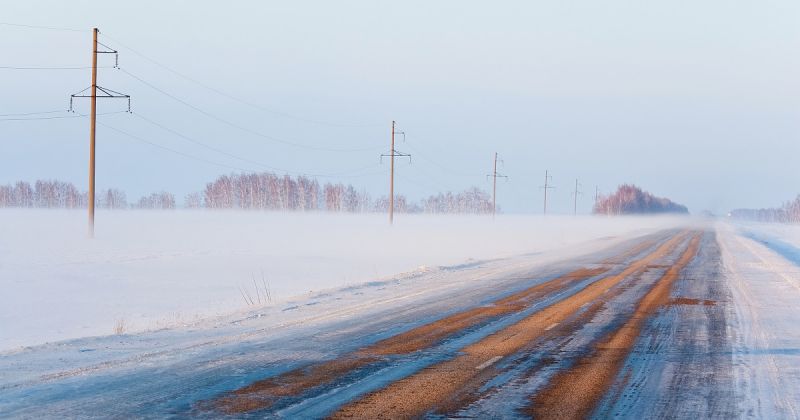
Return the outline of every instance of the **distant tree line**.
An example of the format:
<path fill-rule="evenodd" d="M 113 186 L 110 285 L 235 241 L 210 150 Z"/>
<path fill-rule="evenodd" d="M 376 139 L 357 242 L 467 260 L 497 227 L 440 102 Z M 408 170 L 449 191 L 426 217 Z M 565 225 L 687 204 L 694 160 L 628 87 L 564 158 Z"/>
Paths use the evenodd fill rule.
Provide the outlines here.
<path fill-rule="evenodd" d="M 186 208 L 271 210 L 278 211 L 383 212 L 389 208 L 388 196 L 374 198 L 367 192 L 342 183 L 326 183 L 322 186 L 317 180 L 303 176 L 280 176 L 269 172 L 223 175 L 206 185 L 204 191 L 188 194 L 183 203 Z M 39 180 L 32 186 L 26 182 L 18 182 L 13 185 L 0 185 L 0 207 L 73 208 L 85 208 L 88 202 L 87 193 L 79 191 L 72 183 Z M 410 202 L 404 195 L 395 195 L 395 211 L 402 213 L 424 213 L 437 214 L 460 213 L 486 214 L 491 212 L 491 197 L 480 189 L 474 187 L 458 193 L 448 192 L 430 196 L 417 203 Z M 95 204 L 98 208 L 115 209 L 139 208 L 144 209 L 176 209 L 175 196 L 168 192 L 155 192 L 129 204 L 125 193 L 117 189 L 97 191 Z"/>
<path fill-rule="evenodd" d="M 487 214 L 492 212 L 492 203 L 490 195 L 486 192 L 481 190 L 476 187 L 473 187 L 462 192 L 455 194 L 448 192 L 443 194 L 433 195 L 422 201 L 422 211 L 433 214 L 442 213 L 464 213 Z"/>
<path fill-rule="evenodd" d="M 29 208 L 86 208 L 88 204 L 88 192 L 80 191 L 71 183 L 54 180 L 38 180 L 32 185 L 27 182 L 22 181 L 7 185 L 0 185 L 0 208 L 8 207 Z M 115 209 L 137 208 L 150 209 L 162 209 L 175 208 L 175 199 L 172 194 L 165 192 L 155 193 L 141 198 L 138 202 L 129 205 L 125 193 L 117 189 L 97 190 L 95 204 L 96 208 Z"/>
<path fill-rule="evenodd" d="M 280 176 L 267 172 L 255 174 L 235 174 L 219 176 L 215 181 L 208 183 L 202 194 L 198 193 L 189 194 L 185 201 L 185 207 L 190 208 L 235 209 L 250 209 L 304 211 L 323 210 L 333 212 L 383 212 L 388 210 L 389 204 L 388 196 L 375 199 L 365 191 L 340 183 L 328 183 L 321 185 L 317 180 L 302 176 L 292 177 L 288 175 Z M 409 202 L 404 195 L 395 195 L 395 211 L 410 213 L 468 213 L 483 214 L 491 211 L 491 202 L 488 194 L 474 187 L 459 193 L 442 193 L 428 197 L 418 204 Z"/>
<path fill-rule="evenodd" d="M 612 215 L 635 214 L 672 213 L 688 214 L 688 209 L 684 206 L 673 202 L 666 198 L 657 197 L 649 193 L 634 185 L 629 184 L 625 184 L 618 187 L 617 191 L 609 195 L 600 196 L 594 206 L 593 213 L 597 214 Z"/>
<path fill-rule="evenodd" d="M 756 209 L 737 209 L 733 210 L 729 213 L 729 217 L 742 220 L 765 222 L 786 223 L 796 223 L 800 222 L 800 194 L 792 201 L 786 202 L 781 207 Z"/>
<path fill-rule="evenodd" d="M 87 203 L 87 196 L 85 192 L 80 192 L 75 186 L 70 183 L 55 181 L 46 181 L 40 180 L 35 182 L 33 186 L 27 182 L 18 182 L 12 185 L 0 185 L 0 207 L 47 208 L 77 208 L 86 207 Z"/>

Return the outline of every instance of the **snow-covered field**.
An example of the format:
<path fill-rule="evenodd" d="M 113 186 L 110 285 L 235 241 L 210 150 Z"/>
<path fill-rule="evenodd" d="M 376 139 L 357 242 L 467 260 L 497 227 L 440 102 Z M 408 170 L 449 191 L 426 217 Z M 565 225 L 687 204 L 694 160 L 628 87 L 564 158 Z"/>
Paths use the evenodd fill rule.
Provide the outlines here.
<path fill-rule="evenodd" d="M 119 327 L 131 332 L 192 324 L 202 319 L 250 309 L 242 296 L 243 291 L 255 300 L 258 286 L 263 304 L 265 283 L 276 306 L 305 295 L 388 278 L 402 279 L 456 265 L 531 253 L 542 263 L 585 253 L 606 245 L 615 238 L 630 238 L 687 222 L 685 218 L 628 218 L 500 216 L 493 222 L 489 217 L 401 215 L 390 228 L 384 215 L 286 214 L 257 212 L 153 211 L 98 212 L 96 240 L 86 240 L 86 216 L 84 211 L 1 210 L 0 223 L 0 351 L 71 338 L 111 334 Z"/>
<path fill-rule="evenodd" d="M 167 413 L 202 414 L 197 403 L 307 364 L 343 357 L 375 341 L 471 308 L 483 307 L 491 300 L 617 255 L 639 238 L 672 226 L 704 231 L 701 249 L 671 292 L 674 301 L 652 319 L 626 364 L 635 373 L 603 409 L 629 416 L 669 412 L 681 417 L 731 417 L 796 418 L 800 413 L 800 315 L 796 304 L 800 299 L 800 228 L 785 225 L 728 223 L 686 218 L 619 218 L 504 216 L 499 218 L 403 216 L 390 228 L 382 215 L 349 215 L 204 212 L 124 212 L 100 214 L 96 241 L 84 239 L 83 212 L 1 211 L 0 274 L 0 327 L 0 411 L 30 417 L 69 417 L 104 413 L 110 403 L 119 415 L 159 417 Z M 401 378 L 486 334 L 492 333 L 567 298 L 594 280 L 588 279 L 549 294 L 518 313 L 442 342 L 440 346 L 365 372 L 360 381 L 342 383 L 282 407 L 276 413 L 287 417 L 325 413 L 375 388 Z M 657 264 L 637 284 L 604 301 L 608 308 L 569 336 L 556 334 L 538 350 L 546 354 L 561 339 L 586 346 L 615 311 L 624 311 L 665 268 Z M 263 270 L 277 299 L 268 304 L 245 306 L 240 293 Z M 521 394 L 498 393 L 486 400 L 494 413 L 503 412 L 515 395 L 529 402 L 531 389 L 510 380 Z M 118 318 L 132 323 L 131 331 L 158 330 L 139 334 L 111 335 Z M 639 241 L 675 234 L 663 231 Z M 532 362 L 540 357 L 525 350 Z M 629 270 L 624 263 L 612 270 Z M 24 347 L 67 338 L 75 339 Z"/>

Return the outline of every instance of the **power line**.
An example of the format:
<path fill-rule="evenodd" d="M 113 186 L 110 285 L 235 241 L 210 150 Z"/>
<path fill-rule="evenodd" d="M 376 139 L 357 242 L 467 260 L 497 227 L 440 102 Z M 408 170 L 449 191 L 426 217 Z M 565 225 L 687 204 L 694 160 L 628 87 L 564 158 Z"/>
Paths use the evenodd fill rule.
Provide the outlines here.
<path fill-rule="evenodd" d="M 98 121 L 98 124 L 109 129 L 136 140 L 181 156 L 190 159 L 213 165 L 241 171 L 244 172 L 256 172 L 252 170 L 230 165 L 219 163 L 201 158 L 173 149 L 163 145 L 149 141 L 143 138 Z"/>
<path fill-rule="evenodd" d="M 173 129 L 135 112 L 130 112 L 135 116 L 155 126 L 176 136 L 207 149 L 226 156 L 235 159 L 257 166 L 275 171 L 307 176 L 332 178 L 345 177 L 350 177 L 353 173 L 380 166 L 376 164 L 338 173 L 328 174 L 320 174 L 300 172 L 293 171 L 276 167 L 231 153 L 197 140 Z M 364 176 L 363 174 L 356 176 Z"/>
<path fill-rule="evenodd" d="M 142 58 L 188 81 L 208 90 L 232 100 L 248 106 L 286 118 L 292 119 L 309 123 L 338 127 L 355 127 L 378 126 L 378 123 L 360 124 L 351 124 L 330 122 L 301 117 L 272 109 L 240 98 L 206 84 L 173 69 L 157 61 L 105 34 L 102 35 L 111 40 Z"/>
<path fill-rule="evenodd" d="M 0 117 L 23 116 L 36 115 L 52 114 L 57 113 L 67 112 L 63 109 L 61 110 L 44 111 L 38 112 L 14 113 L 4 114 L 0 114 Z"/>
<path fill-rule="evenodd" d="M 428 179 L 434 180 L 436 184 L 442 186 L 442 189 L 446 191 L 449 190 L 457 190 L 462 186 L 459 182 L 449 178 L 445 178 L 441 177 L 438 173 L 433 173 L 432 171 L 428 171 L 424 166 L 420 165 L 416 165 L 414 173 L 418 173 Z M 445 185 L 449 185 L 449 187 L 444 187 Z"/>
<path fill-rule="evenodd" d="M 425 189 L 429 189 L 435 192 L 447 191 L 448 189 L 443 187 L 443 186 L 438 184 L 434 185 L 434 183 L 429 183 L 425 181 L 420 181 L 413 178 L 404 174 L 398 173 L 397 172 L 396 176 L 419 187 L 421 187 Z"/>
<path fill-rule="evenodd" d="M 321 151 L 336 152 L 347 152 L 370 151 L 378 149 L 378 146 L 366 148 L 355 148 L 347 149 L 320 147 L 308 145 L 282 139 L 259 132 L 232 122 L 202 109 L 188 102 L 169 93 L 122 68 L 120 68 L 121 71 L 143 84 L 160 93 L 208 117 L 227 125 L 252 135 L 260 137 L 279 143 L 295 147 Z"/>
<path fill-rule="evenodd" d="M 80 114 L 78 115 L 73 115 L 55 116 L 45 117 L 23 118 L 0 118 L 0 121 L 27 121 L 50 120 L 60 119 L 77 118 L 81 118 L 87 116 Z M 115 112 L 100 113 L 96 114 L 99 116 L 116 114 L 126 112 L 128 111 L 113 111 Z M 63 112 L 68 112 L 66 111 L 60 111 Z"/>
<path fill-rule="evenodd" d="M 104 123 L 98 121 L 98 124 L 126 136 L 136 140 L 181 156 L 193 160 L 217 166 L 249 173 L 257 173 L 258 171 L 252 169 L 248 169 L 237 166 L 221 163 L 198 157 L 145 139 L 141 137 L 119 129 Z M 288 171 L 282 171 L 296 175 L 302 175 L 311 177 L 332 178 L 351 178 L 374 175 L 377 173 L 368 173 L 356 175 L 331 175 L 311 174 Z M 280 170 L 276 168 L 273 170 Z"/>
<path fill-rule="evenodd" d="M 45 26 L 24 24 L 5 22 L 0 22 L 0 25 L 6 26 L 17 27 L 32 29 L 39 29 L 60 31 L 79 32 L 91 32 L 88 30 L 71 28 L 59 27 Z"/>
<path fill-rule="evenodd" d="M 428 157 L 424 154 L 420 152 L 418 148 L 414 146 L 410 143 L 406 145 L 413 150 L 416 154 L 424 160 L 432 164 L 440 169 L 444 172 L 448 173 L 451 175 L 463 177 L 478 177 L 481 175 L 473 174 L 469 174 L 453 170 L 447 167 Z"/>
<path fill-rule="evenodd" d="M 159 128 L 183 139 L 205 148 L 232 158 L 273 170 L 281 170 L 278 168 L 272 167 L 252 160 L 250 159 L 238 156 L 217 148 L 196 140 L 172 129 L 141 115 L 141 114 L 132 112 L 133 115 Z"/>
<path fill-rule="evenodd" d="M 98 121 L 98 124 L 133 139 L 187 158 L 193 160 L 217 166 L 249 173 L 257 173 L 257 171 L 236 166 L 217 162 L 198 157 L 145 139 L 141 137 L 122 130 Z M 367 176 L 375 175 L 375 173 L 371 173 L 347 176 L 349 175 L 333 175 L 311 174 L 288 171 L 284 171 L 284 172 L 313 177 L 343 178 Z M 280 170 L 276 168 L 273 170 Z"/>
<path fill-rule="evenodd" d="M 43 67 L 21 66 L 23 67 L 15 66 L 0 66 L 0 69 L 11 70 L 82 70 L 91 69 L 93 66 L 86 66 L 64 67 Z M 112 68 L 114 67 L 108 66 L 101 66 L 97 68 Z"/>

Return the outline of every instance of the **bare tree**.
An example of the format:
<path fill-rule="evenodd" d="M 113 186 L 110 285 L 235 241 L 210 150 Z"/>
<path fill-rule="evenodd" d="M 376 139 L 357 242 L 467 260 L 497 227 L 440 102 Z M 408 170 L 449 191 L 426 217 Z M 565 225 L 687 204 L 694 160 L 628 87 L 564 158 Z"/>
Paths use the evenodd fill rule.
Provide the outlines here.
<path fill-rule="evenodd" d="M 666 198 L 657 197 L 645 191 L 634 185 L 625 184 L 620 186 L 616 192 L 607 196 L 599 196 L 597 201 L 594 206 L 593 213 L 609 215 L 630 214 L 665 213 L 681 213 L 688 214 L 688 209 L 684 206 L 673 202 Z"/>

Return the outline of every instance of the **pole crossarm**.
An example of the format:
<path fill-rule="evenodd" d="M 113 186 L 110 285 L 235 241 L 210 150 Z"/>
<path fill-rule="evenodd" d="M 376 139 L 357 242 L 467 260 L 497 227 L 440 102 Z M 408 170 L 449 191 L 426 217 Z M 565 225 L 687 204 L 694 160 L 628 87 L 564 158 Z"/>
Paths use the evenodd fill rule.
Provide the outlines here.
<path fill-rule="evenodd" d="M 98 41 L 97 41 L 94 52 L 97 54 L 114 54 L 115 56 L 115 63 L 113 67 L 118 69 L 119 67 L 119 55 L 118 51 Z M 107 49 L 105 50 L 99 50 L 96 46 L 101 46 L 105 48 Z"/>
<path fill-rule="evenodd" d="M 111 89 L 102 87 L 98 85 L 90 86 L 74 94 L 70 95 L 70 101 L 69 112 L 74 112 L 74 98 L 85 98 L 108 99 L 127 99 L 128 105 L 127 112 L 131 112 L 131 97 L 130 95 L 115 91 Z M 83 94 L 88 90 L 92 89 L 93 87 L 102 94 L 89 95 Z"/>
<path fill-rule="evenodd" d="M 380 155 L 381 159 L 381 164 L 382 162 L 382 158 L 385 157 L 390 157 L 394 158 L 399 157 L 408 157 L 409 159 L 409 164 L 411 161 L 411 154 L 403 153 L 396 150 L 389 152 Z"/>
<path fill-rule="evenodd" d="M 496 174 L 488 174 L 486 175 L 487 179 L 491 177 L 502 178 L 508 179 L 510 177 L 499 173 L 494 173 Z"/>

